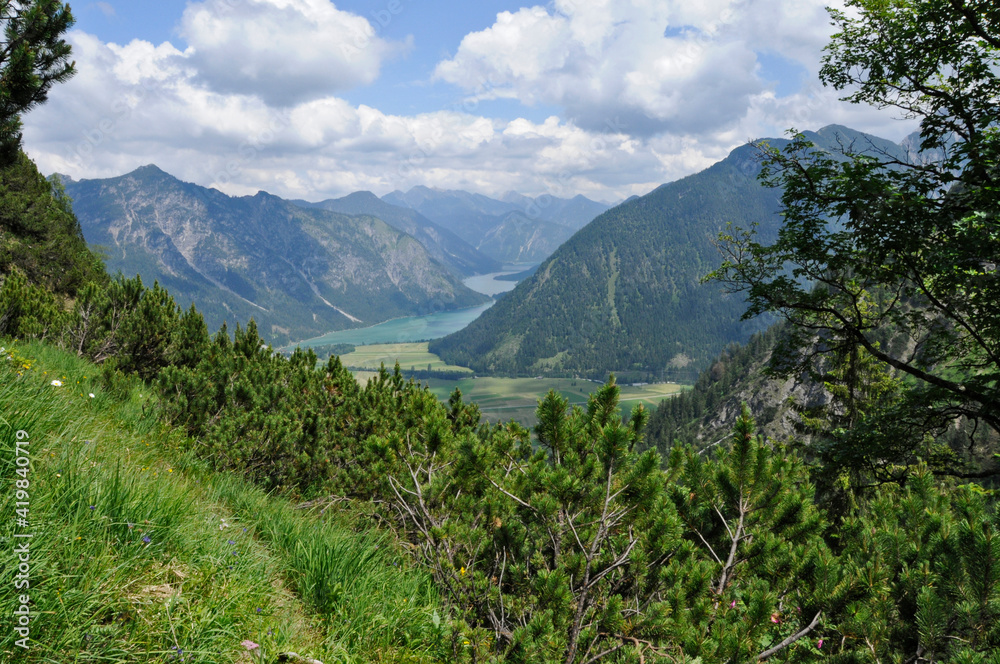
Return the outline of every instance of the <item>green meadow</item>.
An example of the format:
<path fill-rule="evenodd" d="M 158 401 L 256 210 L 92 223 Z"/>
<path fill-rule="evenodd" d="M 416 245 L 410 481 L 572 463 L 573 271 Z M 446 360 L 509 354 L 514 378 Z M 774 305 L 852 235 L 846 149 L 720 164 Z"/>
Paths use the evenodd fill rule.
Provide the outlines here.
<path fill-rule="evenodd" d="M 49 346 L 0 341 L 0 483 L 0 538 L 7 550 L 0 577 L 3 588 L 15 589 L 16 574 L 22 574 L 23 589 L 0 593 L 0 614 L 11 617 L 20 609 L 22 593 L 30 602 L 27 649 L 16 643 L 22 637 L 9 627 L 0 632 L 0 662 L 162 662 L 255 664 L 275 661 L 279 653 L 294 652 L 327 662 L 425 662 L 442 660 L 442 610 L 427 575 L 411 568 L 407 558 L 385 535 L 349 523 L 322 502 L 303 507 L 264 492 L 236 476 L 211 472 L 189 449 L 182 434 L 159 423 L 155 399 L 143 383 L 120 377 L 107 381 L 96 366 Z M 14 545 L 30 542 L 23 570 L 10 562 Z"/>
<path fill-rule="evenodd" d="M 550 390 L 554 390 L 569 400 L 570 405 L 585 406 L 589 395 L 603 384 L 585 379 L 563 378 L 511 378 L 474 376 L 470 369 L 446 364 L 436 355 L 428 351 L 428 342 L 362 346 L 354 352 L 340 357 L 343 364 L 349 367 L 364 367 L 373 370 L 354 372 L 359 381 L 366 381 L 381 364 L 391 369 L 397 361 L 404 373 L 412 367 L 418 370 L 430 368 L 436 371 L 462 371 L 468 373 L 468 378 L 454 379 L 421 379 L 441 401 L 446 401 L 456 388 L 462 391 L 464 401 L 477 403 L 485 419 L 492 422 L 514 420 L 531 427 L 536 423 L 535 413 L 539 400 Z M 640 403 L 648 409 L 655 408 L 662 400 L 677 395 L 687 387 L 678 384 L 665 383 L 634 386 L 621 384 L 621 406 L 624 416 Z"/>
<path fill-rule="evenodd" d="M 424 370 L 466 372 L 472 375 L 471 369 L 463 367 L 445 364 L 437 355 L 428 352 L 428 341 L 418 343 L 401 343 L 358 346 L 354 352 L 341 356 L 341 360 L 345 367 L 366 368 L 377 370 L 382 364 L 391 369 L 397 361 L 404 372 L 411 369 Z"/>
<path fill-rule="evenodd" d="M 461 390 L 464 400 L 478 404 L 485 419 L 492 422 L 514 420 L 528 426 L 535 425 L 538 402 L 550 390 L 554 390 L 569 400 L 570 405 L 585 407 L 589 394 L 599 388 L 601 383 L 580 379 L 558 378 L 510 378 L 472 377 L 459 380 L 428 379 L 420 382 L 429 385 L 432 392 L 445 402 L 456 388 Z M 653 384 L 641 386 L 621 385 L 621 407 L 624 417 L 639 403 L 648 409 L 655 408 L 662 400 L 680 393 L 685 387 L 675 384 Z"/>

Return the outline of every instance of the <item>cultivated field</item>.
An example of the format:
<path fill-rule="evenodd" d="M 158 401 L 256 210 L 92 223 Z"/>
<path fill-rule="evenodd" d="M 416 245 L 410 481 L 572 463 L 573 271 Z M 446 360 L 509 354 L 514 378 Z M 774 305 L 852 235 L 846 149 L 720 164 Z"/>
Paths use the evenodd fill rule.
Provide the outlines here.
<path fill-rule="evenodd" d="M 354 352 L 340 357 L 343 365 L 351 367 L 370 368 L 376 371 L 383 362 L 387 368 L 391 370 L 397 361 L 404 372 L 412 369 L 425 370 L 467 372 L 471 375 L 471 370 L 467 368 L 445 364 L 437 355 L 431 354 L 428 350 L 428 342 L 419 343 L 404 343 L 358 346 Z"/>
<path fill-rule="evenodd" d="M 477 402 L 486 419 L 493 422 L 514 420 L 531 427 L 536 423 L 535 414 L 537 402 L 552 388 L 568 399 L 570 404 L 585 407 L 589 394 L 600 387 L 600 383 L 581 379 L 559 378 L 511 378 L 471 377 L 459 380 L 447 380 L 431 379 L 424 381 L 439 398 L 446 400 L 456 387 L 461 390 L 464 400 Z M 655 408 L 662 400 L 678 393 L 686 388 L 676 384 L 657 384 L 634 387 L 620 385 L 623 416 L 627 415 L 636 404 L 641 403 L 648 409 Z"/>
<path fill-rule="evenodd" d="M 477 402 L 486 419 L 493 422 L 515 420 L 527 426 L 534 426 L 537 403 L 550 389 L 554 389 L 568 399 L 571 405 L 585 406 L 589 394 L 599 387 L 600 383 L 584 379 L 560 378 L 515 378 L 473 377 L 470 369 L 445 364 L 438 356 L 428 352 L 428 344 L 424 342 L 365 346 L 357 347 L 356 352 L 340 357 L 345 366 L 377 369 L 382 362 L 390 369 L 398 359 L 404 373 L 412 367 L 418 370 L 426 370 L 429 364 L 434 371 L 467 371 L 469 376 L 458 380 L 426 379 L 419 381 L 430 386 L 434 394 L 445 402 L 456 387 L 461 390 L 464 400 Z M 675 383 L 637 386 L 621 385 L 621 393 L 623 416 L 627 415 L 638 402 L 650 409 L 686 388 Z M 358 381 L 366 381 L 375 373 L 369 372 L 355 372 Z"/>

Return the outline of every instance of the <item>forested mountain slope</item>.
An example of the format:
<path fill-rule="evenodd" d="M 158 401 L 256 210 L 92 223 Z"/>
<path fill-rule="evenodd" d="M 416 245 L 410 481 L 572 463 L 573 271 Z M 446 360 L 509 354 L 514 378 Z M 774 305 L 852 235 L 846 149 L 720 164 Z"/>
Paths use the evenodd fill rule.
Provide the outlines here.
<path fill-rule="evenodd" d="M 480 304 L 487 298 L 466 288 L 446 267 L 431 257 L 420 242 L 372 216 L 348 216 L 320 209 L 305 209 L 267 193 L 235 198 L 214 190 L 182 182 L 151 165 L 124 176 L 105 180 L 67 181 L 65 185 L 88 242 L 106 250 L 108 268 L 132 276 L 139 273 L 148 284 L 157 279 L 184 306 L 196 301 L 210 328 L 256 319 L 266 339 L 276 344 L 360 325 L 370 325 L 392 318 Z"/>
<path fill-rule="evenodd" d="M 662 186 L 645 196 L 627 201 L 600 216 L 566 242 L 529 278 L 467 328 L 432 344 L 431 350 L 450 363 L 467 365 L 477 370 L 514 374 L 579 373 L 597 377 L 614 370 L 634 377 L 694 379 L 702 368 L 729 343 L 746 341 L 753 332 L 761 330 L 767 321 L 740 321 L 746 306 L 741 298 L 725 295 L 718 284 L 701 284 L 701 279 L 722 261 L 713 241 L 729 222 L 744 229 L 756 225 L 762 242 L 773 240 L 780 223 L 780 191 L 764 187 L 758 180 L 760 169 L 758 148 L 748 145 L 734 150 L 727 158 L 702 172 Z M 860 141 L 876 150 L 900 149 L 894 144 L 843 127 L 831 126 L 807 135 L 818 145 L 834 152 L 841 145 Z"/>

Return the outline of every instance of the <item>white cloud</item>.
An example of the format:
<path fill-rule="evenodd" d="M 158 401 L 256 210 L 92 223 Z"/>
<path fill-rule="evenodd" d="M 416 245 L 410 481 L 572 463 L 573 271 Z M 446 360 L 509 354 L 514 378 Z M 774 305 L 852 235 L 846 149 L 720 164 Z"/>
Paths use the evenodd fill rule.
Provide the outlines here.
<path fill-rule="evenodd" d="M 117 15 L 115 8 L 107 2 L 95 2 L 93 6 L 103 13 L 106 17 L 111 18 L 116 17 Z"/>
<path fill-rule="evenodd" d="M 381 38 L 366 18 L 338 9 L 328 0 L 242 0 L 238 3 L 228 0 L 206 0 L 188 5 L 181 20 L 180 33 L 191 47 L 184 59 L 197 70 L 199 79 L 219 93 L 256 94 L 272 105 L 289 106 L 305 100 L 321 98 L 342 90 L 375 82 L 383 61 L 406 50 L 407 44 L 394 43 Z"/>
<path fill-rule="evenodd" d="M 773 52 L 802 65 L 813 77 L 817 71 L 821 50 L 831 34 L 823 0 L 714 0 L 696 3 L 673 0 L 556 0 L 552 8 L 534 7 L 499 14 L 492 27 L 466 35 L 453 57 L 438 63 L 435 75 L 482 98 L 514 97 L 526 104 L 549 104 L 565 109 L 565 116 L 580 126 L 597 131 L 614 121 L 635 136 L 648 137 L 665 133 L 677 135 L 711 135 L 740 126 L 757 98 L 768 90 L 769 83 L 759 78 L 757 52 Z"/>
<path fill-rule="evenodd" d="M 49 102 L 26 117 L 26 146 L 44 172 L 61 172 L 77 178 L 115 177 L 151 162 L 182 179 L 236 194 L 253 194 L 260 188 L 282 196 L 320 199 L 364 188 L 382 194 L 420 184 L 498 194 L 513 189 L 528 193 L 585 194 L 610 200 L 647 190 L 664 179 L 681 175 L 641 143 L 622 133 L 588 131 L 553 116 L 540 124 L 523 119 L 505 121 L 449 110 L 407 116 L 390 114 L 366 105 L 354 105 L 333 96 L 299 103 L 288 109 L 268 106 L 258 95 L 222 94 L 203 85 L 197 72 L 175 46 L 138 41 L 122 46 L 104 43 L 90 35 L 74 31 L 70 37 L 81 74 L 53 91 Z"/>

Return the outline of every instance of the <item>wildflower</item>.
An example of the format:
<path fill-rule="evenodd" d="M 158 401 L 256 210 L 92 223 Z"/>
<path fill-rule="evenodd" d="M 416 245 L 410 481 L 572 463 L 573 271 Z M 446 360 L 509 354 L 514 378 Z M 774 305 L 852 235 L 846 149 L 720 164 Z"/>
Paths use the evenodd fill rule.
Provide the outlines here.
<path fill-rule="evenodd" d="M 63 385 L 62 381 L 58 380 L 52 380 L 50 384 L 53 386 L 57 387 L 61 387 Z"/>
<path fill-rule="evenodd" d="M 95 394 L 93 393 L 89 393 L 89 397 L 93 399 L 94 397 L 95 399 Z"/>
<path fill-rule="evenodd" d="M 780 614 L 776 612 L 775 612 L 771 614 L 770 618 L 771 622 L 777 624 L 781 622 Z"/>
<path fill-rule="evenodd" d="M 466 571 L 465 567 L 463 565 L 460 570 L 460 574 L 463 576 L 465 575 Z"/>
<path fill-rule="evenodd" d="M 227 540 L 228 545 L 233 545 L 236 543 L 232 540 Z"/>
<path fill-rule="evenodd" d="M 151 540 L 148 535 L 144 536 L 143 535 L 142 541 L 147 544 L 151 542 Z"/>
<path fill-rule="evenodd" d="M 256 613 L 259 614 L 262 612 L 262 609 L 258 607 L 256 609 Z"/>
<path fill-rule="evenodd" d="M 240 643 L 248 650 L 251 651 L 255 650 L 259 648 L 259 644 L 253 642 L 249 640 L 245 640 Z"/>
<path fill-rule="evenodd" d="M 817 648 L 820 649 L 823 647 L 824 639 L 820 638 L 817 643 Z"/>
<path fill-rule="evenodd" d="M 91 510 L 95 510 L 96 508 L 96 506 L 94 505 L 90 505 L 89 508 Z"/>
<path fill-rule="evenodd" d="M 733 600 L 731 603 L 730 608 L 735 608 L 737 603 L 736 600 Z"/>

